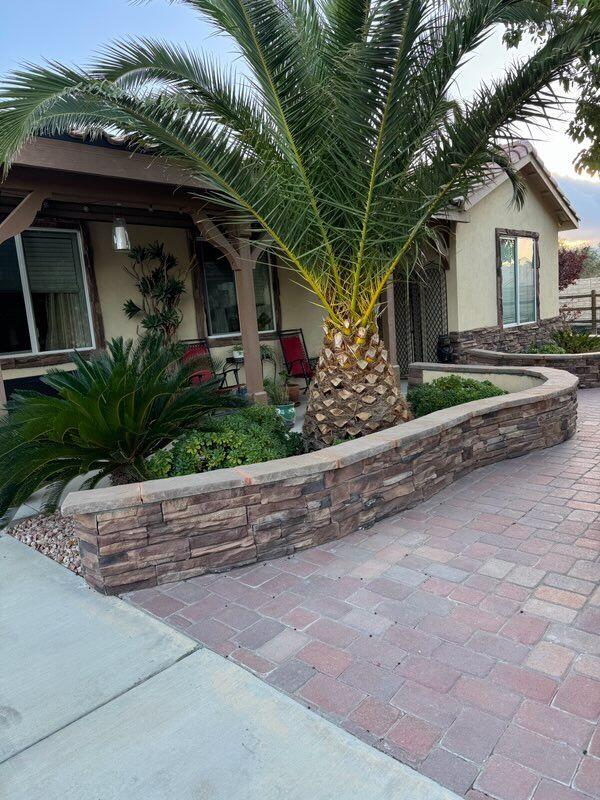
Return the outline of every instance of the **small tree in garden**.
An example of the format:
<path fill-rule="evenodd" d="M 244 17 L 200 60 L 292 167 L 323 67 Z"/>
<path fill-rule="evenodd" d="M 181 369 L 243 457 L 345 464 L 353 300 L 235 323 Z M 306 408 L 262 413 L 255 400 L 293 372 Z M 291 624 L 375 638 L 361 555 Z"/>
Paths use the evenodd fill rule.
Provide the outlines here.
<path fill-rule="evenodd" d="M 564 243 L 560 243 L 558 252 L 559 282 L 559 292 L 563 290 L 574 283 L 580 278 L 584 276 L 585 267 L 590 255 L 590 246 L 587 245 L 575 247 L 569 247 Z"/>
<path fill-rule="evenodd" d="M 585 262 L 584 269 L 582 275 L 583 278 L 595 278 L 600 277 L 600 245 L 590 246 L 588 256 Z"/>
<path fill-rule="evenodd" d="M 180 304 L 182 296 L 185 292 L 185 276 L 178 268 L 178 262 L 173 254 L 165 252 L 164 244 L 157 241 L 146 246 L 136 245 L 129 252 L 130 264 L 123 269 L 131 276 L 141 297 L 141 305 L 129 298 L 124 304 L 123 309 L 129 319 L 141 318 L 139 323 L 146 332 L 159 334 L 166 343 L 174 340 L 177 330 L 183 319 Z"/>

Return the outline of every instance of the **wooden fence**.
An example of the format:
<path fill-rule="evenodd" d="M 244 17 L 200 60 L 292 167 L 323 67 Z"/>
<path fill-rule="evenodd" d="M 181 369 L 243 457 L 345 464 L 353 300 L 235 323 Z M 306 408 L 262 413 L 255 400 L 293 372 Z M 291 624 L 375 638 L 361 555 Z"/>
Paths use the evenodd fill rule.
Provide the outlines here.
<path fill-rule="evenodd" d="M 592 289 L 590 293 L 582 294 L 578 294 L 560 295 L 561 311 L 569 312 L 579 314 L 575 320 L 573 324 L 589 326 L 592 334 L 598 334 L 598 290 Z M 578 301 L 574 303 L 563 303 L 563 301 Z"/>

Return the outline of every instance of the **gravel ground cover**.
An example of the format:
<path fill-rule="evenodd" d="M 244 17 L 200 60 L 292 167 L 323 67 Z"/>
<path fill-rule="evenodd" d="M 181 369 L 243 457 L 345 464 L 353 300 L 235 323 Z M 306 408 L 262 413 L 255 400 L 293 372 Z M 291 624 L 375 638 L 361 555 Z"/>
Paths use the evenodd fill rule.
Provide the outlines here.
<path fill-rule="evenodd" d="M 25 544 L 31 547 L 66 567 L 77 574 L 81 574 L 81 563 L 77 540 L 74 533 L 74 525 L 72 517 L 62 516 L 59 512 L 49 515 L 36 515 L 25 519 L 7 528 L 6 532 Z"/>

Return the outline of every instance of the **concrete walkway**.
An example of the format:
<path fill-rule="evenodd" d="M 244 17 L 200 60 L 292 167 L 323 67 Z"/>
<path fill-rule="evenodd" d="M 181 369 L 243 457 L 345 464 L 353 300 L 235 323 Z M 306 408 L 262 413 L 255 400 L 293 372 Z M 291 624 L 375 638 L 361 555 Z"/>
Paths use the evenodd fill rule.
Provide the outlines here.
<path fill-rule="evenodd" d="M 250 670 L 275 687 L 362 739 L 471 800 L 600 800 L 600 792 L 600 594 L 600 389 L 580 391 L 578 436 L 562 445 L 478 470 L 417 507 L 343 539 L 280 560 L 133 593 L 129 600 Z"/>
<path fill-rule="evenodd" d="M 456 796 L 295 703 L 238 666 L 197 645 L 195 641 L 115 598 L 106 598 L 90 590 L 80 578 L 6 535 L 0 537 L 1 636 L 0 699 L 0 796 L 16 800 L 253 800 L 356 800 L 451 800 Z"/>

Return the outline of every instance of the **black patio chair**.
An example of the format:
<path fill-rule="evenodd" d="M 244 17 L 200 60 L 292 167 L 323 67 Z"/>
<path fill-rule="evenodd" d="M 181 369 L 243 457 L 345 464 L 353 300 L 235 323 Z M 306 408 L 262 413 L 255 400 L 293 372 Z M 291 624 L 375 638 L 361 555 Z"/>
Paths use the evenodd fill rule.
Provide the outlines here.
<path fill-rule="evenodd" d="M 182 358 L 184 363 L 191 360 L 196 360 L 198 363 L 198 369 L 192 377 L 192 383 L 197 384 L 201 384 L 210 380 L 219 379 L 218 388 L 223 389 L 226 385 L 227 376 L 229 372 L 236 372 L 235 368 L 225 368 L 217 373 L 207 338 L 204 338 L 194 340 L 181 340 L 180 344 L 184 345 L 185 349 Z M 236 382 L 238 383 L 236 375 Z"/>

